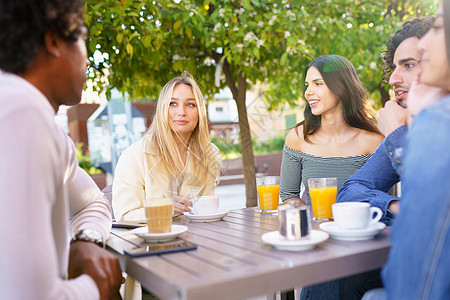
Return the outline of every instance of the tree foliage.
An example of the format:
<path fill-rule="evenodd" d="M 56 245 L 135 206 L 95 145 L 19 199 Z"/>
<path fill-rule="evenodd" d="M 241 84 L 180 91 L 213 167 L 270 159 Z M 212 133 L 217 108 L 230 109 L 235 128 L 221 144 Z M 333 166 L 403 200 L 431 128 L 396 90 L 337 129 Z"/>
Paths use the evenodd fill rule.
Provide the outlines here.
<path fill-rule="evenodd" d="M 87 24 L 89 28 L 89 38 L 88 47 L 92 62 L 91 77 L 99 81 L 99 88 L 116 88 L 137 97 L 156 96 L 162 85 L 185 69 L 191 72 L 200 83 L 205 94 L 212 96 L 218 89 L 214 84 L 214 75 L 217 60 L 226 60 L 246 77 L 248 84 L 264 82 L 276 88 L 268 99 L 273 106 L 286 101 L 294 105 L 302 91 L 301 76 L 307 63 L 315 56 L 334 53 L 345 56 L 353 62 L 362 80 L 371 91 L 375 91 L 381 82 L 380 52 L 384 49 L 384 43 L 391 34 L 401 27 L 403 21 L 414 16 L 433 13 L 435 9 L 434 0 L 391 1 L 387 0 L 359 1 L 355 0 L 295 1 L 229 0 L 217 1 L 213 0 L 181 1 L 157 0 L 106 0 L 102 1 L 87 1 Z M 99 80 L 107 71 L 108 86 Z M 220 89 L 227 83 L 222 79 Z"/>
<path fill-rule="evenodd" d="M 263 83 L 269 86 L 265 96 L 270 108 L 275 109 L 286 103 L 297 105 L 302 93 L 302 75 L 306 65 L 315 56 L 334 53 L 345 56 L 353 62 L 362 80 L 371 92 L 384 89 L 381 76 L 380 53 L 389 35 L 399 28 L 405 19 L 420 14 L 431 13 L 434 9 L 432 0 L 411 0 L 401 1 L 375 0 L 371 1 L 353 0 L 294 1 L 278 0 L 188 0 L 184 1 L 158 0 L 100 0 L 87 2 L 87 24 L 89 28 L 88 49 L 91 59 L 90 77 L 96 81 L 99 89 L 115 88 L 134 97 L 156 97 L 162 85 L 185 70 L 193 74 L 205 95 L 211 96 L 226 85 L 231 89 L 238 108 L 247 192 L 248 205 L 256 204 L 256 188 L 254 182 L 253 154 L 245 104 L 246 89 L 253 84 Z M 219 84 L 215 86 L 215 72 L 219 63 L 224 63 Z"/>

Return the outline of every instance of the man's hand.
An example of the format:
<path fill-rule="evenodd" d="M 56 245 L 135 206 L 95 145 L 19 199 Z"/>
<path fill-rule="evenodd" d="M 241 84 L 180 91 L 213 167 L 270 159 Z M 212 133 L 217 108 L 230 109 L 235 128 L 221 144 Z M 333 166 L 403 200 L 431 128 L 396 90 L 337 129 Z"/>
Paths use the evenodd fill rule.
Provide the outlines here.
<path fill-rule="evenodd" d="M 407 110 L 398 104 L 398 102 L 394 100 L 386 101 L 384 108 L 380 109 L 378 119 L 378 128 L 382 134 L 386 137 L 395 130 L 399 127 L 407 123 Z"/>
<path fill-rule="evenodd" d="M 181 197 L 176 195 L 173 196 L 174 206 L 174 216 L 176 216 L 184 212 L 188 212 L 191 211 L 190 207 L 192 207 L 192 202 L 186 198 Z"/>
<path fill-rule="evenodd" d="M 104 300 L 111 299 L 121 299 L 119 291 L 122 281 L 122 275 L 118 259 L 106 250 L 91 242 L 83 241 L 76 241 L 71 244 L 69 262 L 69 277 L 70 279 L 78 277 L 82 274 L 86 274 L 92 277 L 96 283 L 100 293 L 100 299 Z"/>
<path fill-rule="evenodd" d="M 414 118 L 419 112 L 431 105 L 439 101 L 442 97 L 446 95 L 447 91 L 442 88 L 430 86 L 420 83 L 419 82 L 420 73 L 415 78 L 412 84 L 408 94 L 408 126 L 411 126 Z"/>

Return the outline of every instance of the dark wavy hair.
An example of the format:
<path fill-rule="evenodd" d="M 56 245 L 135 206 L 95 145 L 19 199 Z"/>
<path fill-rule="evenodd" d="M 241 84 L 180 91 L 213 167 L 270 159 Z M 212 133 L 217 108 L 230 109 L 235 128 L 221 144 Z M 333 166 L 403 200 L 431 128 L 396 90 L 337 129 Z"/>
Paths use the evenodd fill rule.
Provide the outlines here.
<path fill-rule="evenodd" d="M 81 29 L 84 24 L 84 0 L 1 0 L 0 5 L 0 69 L 11 73 L 22 74 L 29 68 L 32 62 L 43 46 L 45 33 L 53 30 L 66 41 L 75 42 L 79 37 L 81 33 Z"/>
<path fill-rule="evenodd" d="M 426 33 L 431 27 L 434 22 L 435 17 L 431 16 L 425 16 L 427 17 L 416 18 L 410 21 L 406 21 L 401 29 L 394 33 L 394 35 L 389 38 L 386 43 L 386 50 L 381 53 L 382 58 L 384 62 L 383 73 L 383 78 L 386 83 L 389 79 L 389 78 L 395 67 L 393 61 L 395 52 L 397 48 L 402 42 L 408 38 L 413 37 L 418 37 L 419 39 L 426 34 Z"/>
<path fill-rule="evenodd" d="M 344 57 L 337 55 L 327 55 L 318 57 L 309 63 L 303 75 L 303 83 L 305 80 L 307 71 L 312 67 L 318 69 L 325 83 L 332 93 L 335 94 L 342 103 L 342 113 L 345 124 L 349 126 L 373 132 L 379 133 L 372 111 L 368 105 L 368 94 L 362 83 L 358 77 L 355 69 L 351 62 Z M 295 126 L 296 130 L 303 124 L 303 135 L 306 142 L 310 142 L 308 136 L 312 135 L 317 132 L 321 125 L 321 116 L 312 115 L 311 109 L 309 105 L 305 105 L 304 114 L 304 120 Z M 306 91 L 306 85 L 304 85 L 304 91 Z"/>

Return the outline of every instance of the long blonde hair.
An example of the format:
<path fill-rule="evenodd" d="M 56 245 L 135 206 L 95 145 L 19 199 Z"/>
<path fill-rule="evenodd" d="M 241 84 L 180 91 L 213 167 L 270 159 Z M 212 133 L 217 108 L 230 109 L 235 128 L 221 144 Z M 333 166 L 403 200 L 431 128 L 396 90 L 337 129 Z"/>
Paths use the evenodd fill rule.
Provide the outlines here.
<path fill-rule="evenodd" d="M 183 141 L 179 134 L 172 129 L 168 116 L 169 105 L 172 97 L 174 87 L 179 84 L 189 85 L 192 89 L 198 110 L 198 122 L 185 146 L 190 152 L 190 160 L 192 160 L 194 174 L 190 174 L 187 179 L 190 184 L 199 186 L 211 180 L 217 180 L 220 174 L 221 164 L 217 151 L 213 147 L 210 140 L 207 117 L 206 106 L 206 102 L 194 78 L 188 72 L 184 72 L 180 77 L 176 77 L 169 81 L 163 88 L 159 95 L 155 114 L 151 125 L 144 136 L 153 151 L 160 160 L 160 168 L 172 177 L 181 173 L 184 168 L 184 164 L 177 146 L 177 140 Z"/>

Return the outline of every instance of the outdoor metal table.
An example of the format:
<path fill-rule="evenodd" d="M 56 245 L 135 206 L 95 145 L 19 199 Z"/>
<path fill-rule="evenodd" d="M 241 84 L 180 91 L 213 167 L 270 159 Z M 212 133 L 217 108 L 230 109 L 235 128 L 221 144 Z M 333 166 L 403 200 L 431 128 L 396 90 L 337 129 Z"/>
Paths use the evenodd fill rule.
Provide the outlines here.
<path fill-rule="evenodd" d="M 296 252 L 279 250 L 262 242 L 261 235 L 267 232 L 277 230 L 277 216 L 261 214 L 258 208 L 246 208 L 232 211 L 221 221 L 206 223 L 191 222 L 186 216 L 176 217 L 173 223 L 187 225 L 189 230 L 178 237 L 199 245 L 197 250 L 133 258 L 124 255 L 123 250 L 135 247 L 143 241 L 126 229 L 114 228 L 107 243 L 108 249 L 118 255 L 124 270 L 147 289 L 163 299 L 240 299 L 265 295 L 326 281 L 379 268 L 385 263 L 390 247 L 389 228 L 384 229 L 375 239 L 366 241 L 338 241 L 330 238 L 314 249 Z"/>

